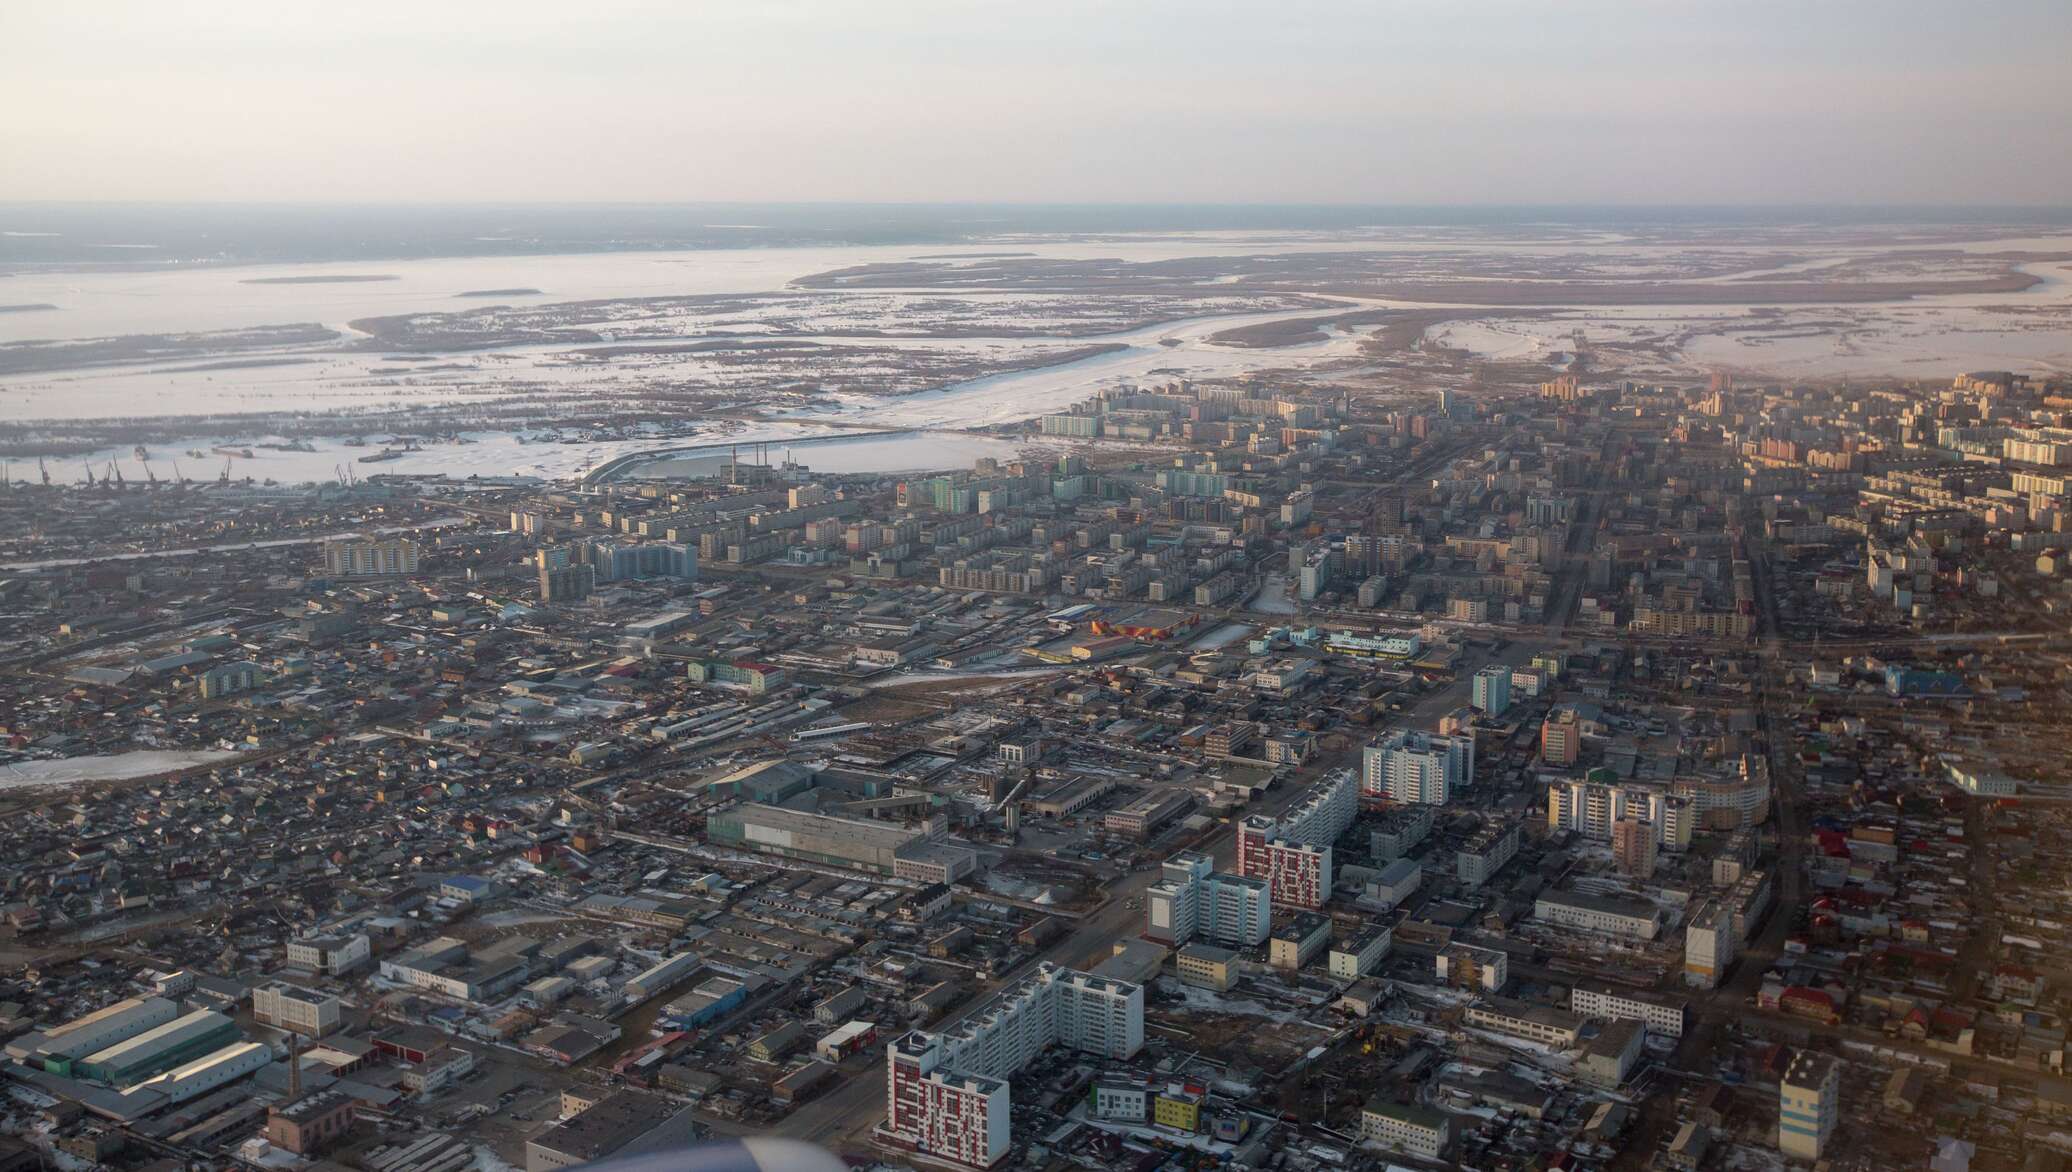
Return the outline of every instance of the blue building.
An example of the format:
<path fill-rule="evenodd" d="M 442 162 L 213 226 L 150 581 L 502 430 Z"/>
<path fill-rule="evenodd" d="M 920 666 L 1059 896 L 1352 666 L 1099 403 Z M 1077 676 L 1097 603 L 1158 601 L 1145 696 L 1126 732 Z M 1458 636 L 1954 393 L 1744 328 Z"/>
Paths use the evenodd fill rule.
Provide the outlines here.
<path fill-rule="evenodd" d="M 687 1031 L 703 1027 L 723 1018 L 746 1001 L 750 990 L 747 982 L 733 977 L 715 975 L 701 983 L 690 993 L 666 1005 L 658 1016 L 659 1022 L 669 1029 Z"/>
<path fill-rule="evenodd" d="M 1891 665 L 1885 669 L 1886 686 L 1889 696 L 1906 698 L 1954 698 L 1968 696 L 1969 691 L 1962 676 L 1956 673 L 1935 671 Z"/>

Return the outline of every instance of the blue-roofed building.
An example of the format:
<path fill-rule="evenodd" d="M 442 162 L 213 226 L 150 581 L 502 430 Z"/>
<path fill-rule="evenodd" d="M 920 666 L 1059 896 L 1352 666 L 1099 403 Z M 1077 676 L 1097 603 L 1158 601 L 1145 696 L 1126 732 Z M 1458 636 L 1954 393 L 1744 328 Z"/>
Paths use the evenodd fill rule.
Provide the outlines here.
<path fill-rule="evenodd" d="M 716 975 L 701 984 L 692 992 L 666 1005 L 658 1019 L 669 1028 L 677 1030 L 693 1030 L 719 1020 L 746 1001 L 750 992 L 749 983 L 733 977 Z"/>
<path fill-rule="evenodd" d="M 1885 681 L 1888 694 L 1895 697 L 1910 698 L 1955 698 L 1969 696 L 1969 691 L 1961 674 L 1890 665 L 1885 670 Z"/>

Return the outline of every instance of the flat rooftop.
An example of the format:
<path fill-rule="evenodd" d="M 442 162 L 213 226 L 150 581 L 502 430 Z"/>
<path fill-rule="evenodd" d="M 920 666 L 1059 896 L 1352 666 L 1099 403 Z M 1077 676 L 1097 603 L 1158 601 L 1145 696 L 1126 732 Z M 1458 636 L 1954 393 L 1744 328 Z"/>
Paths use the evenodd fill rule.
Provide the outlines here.
<path fill-rule="evenodd" d="M 615 1152 L 659 1126 L 685 1108 L 681 1105 L 658 1096 L 635 1091 L 621 1091 L 609 1096 L 530 1141 L 543 1147 L 584 1161 L 599 1159 Z"/>

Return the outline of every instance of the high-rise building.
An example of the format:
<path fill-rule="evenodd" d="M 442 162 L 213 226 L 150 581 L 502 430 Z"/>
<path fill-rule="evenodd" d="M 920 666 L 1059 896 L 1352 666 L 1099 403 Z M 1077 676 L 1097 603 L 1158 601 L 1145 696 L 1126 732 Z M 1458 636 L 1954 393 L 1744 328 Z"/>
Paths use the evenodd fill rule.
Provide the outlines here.
<path fill-rule="evenodd" d="M 1255 947 L 1266 940 L 1271 930 L 1271 885 L 1263 879 L 1215 871 L 1210 857 L 1194 852 L 1183 852 L 1164 862 L 1161 881 L 1146 891 L 1147 935 L 1166 944 L 1180 945 L 1198 937 L 1226 947 Z"/>
<path fill-rule="evenodd" d="M 1732 906 L 1708 900 L 1690 914 L 1685 931 L 1684 981 L 1687 986 L 1710 989 L 1717 987 L 1737 953 L 1739 942 Z"/>
<path fill-rule="evenodd" d="M 1543 723 L 1541 731 L 1541 757 L 1548 765 L 1571 766 L 1579 759 L 1582 745 L 1581 723 L 1574 711 L 1562 710 L 1551 714 Z"/>
<path fill-rule="evenodd" d="M 1273 906 L 1310 909 L 1320 907 L 1328 900 L 1333 884 L 1332 845 L 1351 825 L 1358 811 L 1359 775 L 1347 768 L 1314 783 L 1301 799 L 1277 817 L 1249 814 L 1238 824 L 1237 869 L 1240 875 L 1267 880 Z"/>
<path fill-rule="evenodd" d="M 1599 841 L 1613 842 L 1616 825 L 1623 819 L 1636 818 L 1649 823 L 1659 849 L 1675 853 L 1688 848 L 1697 822 L 1695 804 L 1689 799 L 1651 785 L 1619 784 L 1604 780 L 1600 770 L 1598 776 L 1594 779 L 1562 779 L 1549 784 L 1547 792 L 1547 822 L 1550 830 L 1566 830 Z"/>
<path fill-rule="evenodd" d="M 1474 776 L 1474 737 L 1469 734 L 1439 736 L 1419 731 L 1399 730 L 1364 750 L 1361 796 L 1372 799 L 1386 798 L 1399 803 L 1446 804 L 1453 789 L 1471 783 Z"/>
<path fill-rule="evenodd" d="M 1032 975 L 1003 990 L 971 1016 L 944 1032 L 911 1031 L 887 1048 L 887 1116 L 877 1133 L 882 1139 L 933 1158 L 973 1168 L 991 1168 L 1007 1155 L 1010 1141 L 1010 1077 L 1044 1050 L 1056 1044 L 1115 1061 L 1135 1056 L 1143 1044 L 1143 996 L 1142 987 L 1044 963 Z"/>
<path fill-rule="evenodd" d="M 587 561 L 595 567 L 595 581 L 605 583 L 634 579 L 667 578 L 694 580 L 698 577 L 698 554 L 696 548 L 687 544 L 671 542 L 641 542 L 598 540 L 576 553 L 576 561 Z"/>
<path fill-rule="evenodd" d="M 1819 1160 L 1834 1131 L 1838 1117 L 1840 1063 L 1833 1056 L 1801 1049 L 1793 1057 L 1780 1084 L 1778 1148 L 1786 1155 L 1806 1160 Z"/>
<path fill-rule="evenodd" d="M 594 566 L 579 560 L 580 549 L 573 546 L 560 545 L 543 547 L 536 551 L 534 559 L 538 576 L 539 593 L 542 602 L 577 601 L 594 593 L 597 572 Z"/>
<path fill-rule="evenodd" d="M 557 568 L 541 567 L 538 571 L 540 597 L 542 602 L 573 602 L 589 597 L 595 590 L 595 568 L 585 563 Z"/>
<path fill-rule="evenodd" d="M 418 573 L 422 549 L 416 541 L 405 539 L 382 540 L 343 538 L 326 541 L 324 547 L 327 574 L 336 577 L 371 576 L 404 576 Z"/>
<path fill-rule="evenodd" d="M 1491 664 L 1477 671 L 1473 677 L 1472 690 L 1472 703 L 1475 708 L 1492 717 L 1499 716 L 1510 706 L 1511 668 L 1505 665 Z"/>
<path fill-rule="evenodd" d="M 1644 817 L 1630 814 L 1614 822 L 1612 839 L 1616 864 L 1620 872 L 1641 879 L 1651 879 L 1656 867 L 1659 841 L 1657 829 Z"/>
<path fill-rule="evenodd" d="M 1728 773 L 1696 773 L 1677 777 L 1671 784 L 1671 792 L 1692 802 L 1696 820 L 1708 828 L 1730 830 L 1759 826 L 1768 818 L 1771 801 L 1771 789 L 1768 758 L 1751 753 L 1742 755 L 1735 770 Z"/>

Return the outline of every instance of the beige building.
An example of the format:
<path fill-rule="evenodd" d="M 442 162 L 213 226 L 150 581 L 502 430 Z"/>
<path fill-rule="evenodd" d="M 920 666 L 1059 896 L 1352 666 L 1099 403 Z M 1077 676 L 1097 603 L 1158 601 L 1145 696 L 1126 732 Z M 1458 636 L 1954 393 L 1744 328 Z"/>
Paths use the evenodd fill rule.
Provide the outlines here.
<path fill-rule="evenodd" d="M 1235 985 L 1239 972 L 1239 958 L 1237 952 L 1216 946 L 1197 943 L 1183 946 L 1175 955 L 1176 970 L 1181 980 L 1186 983 L 1219 991 L 1226 991 Z"/>
<path fill-rule="evenodd" d="M 1652 878 L 1656 868 L 1659 848 L 1656 830 L 1647 819 L 1629 816 L 1614 822 L 1612 838 L 1615 862 L 1620 872 L 1643 880 Z"/>
<path fill-rule="evenodd" d="M 252 991 L 254 1016 L 260 1023 L 311 1037 L 321 1037 L 337 1029 L 340 1021 L 340 1001 L 333 996 L 277 981 Z"/>

